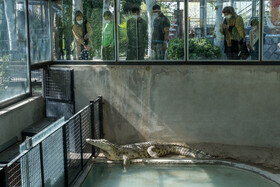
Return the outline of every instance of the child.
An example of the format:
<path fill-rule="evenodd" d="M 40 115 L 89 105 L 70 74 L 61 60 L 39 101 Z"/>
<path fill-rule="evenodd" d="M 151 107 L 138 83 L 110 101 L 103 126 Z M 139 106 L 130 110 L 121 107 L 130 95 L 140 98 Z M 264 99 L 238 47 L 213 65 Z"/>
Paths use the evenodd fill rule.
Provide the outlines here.
<path fill-rule="evenodd" d="M 104 14 L 104 19 L 105 21 L 103 29 L 102 38 L 102 59 L 105 60 L 113 60 L 114 58 L 114 50 L 115 52 L 114 45 L 114 23 L 112 19 L 112 14 L 110 11 L 106 11 Z"/>
<path fill-rule="evenodd" d="M 259 56 L 259 23 L 257 19 L 253 19 L 250 24 L 252 29 L 250 30 L 249 35 L 249 43 L 247 45 L 248 49 L 249 48 L 251 55 L 251 60 L 258 60 Z"/>

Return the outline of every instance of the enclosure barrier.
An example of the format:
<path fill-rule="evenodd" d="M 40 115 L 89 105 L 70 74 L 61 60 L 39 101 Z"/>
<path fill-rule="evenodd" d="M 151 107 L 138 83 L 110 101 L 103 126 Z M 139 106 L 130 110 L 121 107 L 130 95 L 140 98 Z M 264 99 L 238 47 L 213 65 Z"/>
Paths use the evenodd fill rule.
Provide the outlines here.
<path fill-rule="evenodd" d="M 85 139 L 88 138 L 99 139 L 103 137 L 103 127 L 102 98 L 101 96 L 96 99 L 65 122 L 57 129 L 49 134 L 33 145 L 31 144 L 30 148 L 19 155 L 7 164 L 0 164 L 0 186 L 8 187 L 17 186 L 43 186 L 55 186 L 59 187 L 64 186 L 71 186 L 85 167 L 88 162 L 95 154 L 95 148 L 92 146 L 86 143 Z"/>

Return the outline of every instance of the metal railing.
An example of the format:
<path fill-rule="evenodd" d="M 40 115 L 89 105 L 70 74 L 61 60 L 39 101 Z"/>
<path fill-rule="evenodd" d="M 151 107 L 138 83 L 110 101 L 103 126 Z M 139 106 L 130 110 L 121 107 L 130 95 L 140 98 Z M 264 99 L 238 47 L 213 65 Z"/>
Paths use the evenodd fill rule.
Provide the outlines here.
<path fill-rule="evenodd" d="M 83 170 L 90 159 L 95 156 L 96 152 L 94 147 L 86 143 L 85 139 L 88 138 L 98 139 L 103 137 L 103 128 L 102 97 L 100 96 L 84 108 L 74 115 L 55 130 L 51 132 L 34 145 L 31 145 L 29 149 L 21 153 L 13 160 L 6 164 L 0 164 L 0 187 L 21 186 L 55 186 L 59 187 L 64 186 L 71 186 L 75 181 Z"/>

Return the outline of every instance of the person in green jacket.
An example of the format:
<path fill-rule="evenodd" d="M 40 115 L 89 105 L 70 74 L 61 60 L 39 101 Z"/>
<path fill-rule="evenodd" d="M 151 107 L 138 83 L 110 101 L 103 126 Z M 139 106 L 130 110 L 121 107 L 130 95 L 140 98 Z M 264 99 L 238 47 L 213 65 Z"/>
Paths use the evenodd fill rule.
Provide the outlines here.
<path fill-rule="evenodd" d="M 113 16 L 111 12 L 110 11 L 106 11 L 105 13 L 104 11 L 104 19 L 105 21 L 102 33 L 102 59 L 105 60 L 113 60 L 115 55 L 114 50 L 115 52 L 114 45 L 114 27 Z"/>

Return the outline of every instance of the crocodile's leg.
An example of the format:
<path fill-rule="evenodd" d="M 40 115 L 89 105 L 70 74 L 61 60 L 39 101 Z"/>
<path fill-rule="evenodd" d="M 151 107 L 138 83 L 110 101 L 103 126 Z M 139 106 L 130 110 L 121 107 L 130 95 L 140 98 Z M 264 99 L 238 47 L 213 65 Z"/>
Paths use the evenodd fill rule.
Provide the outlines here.
<path fill-rule="evenodd" d="M 125 155 L 123 155 L 123 165 L 125 166 L 130 164 L 130 159 Z"/>
<path fill-rule="evenodd" d="M 153 149 L 157 147 L 154 146 L 149 146 L 147 150 L 148 154 L 153 158 L 159 158 L 159 156 L 157 152 L 153 151 Z"/>

